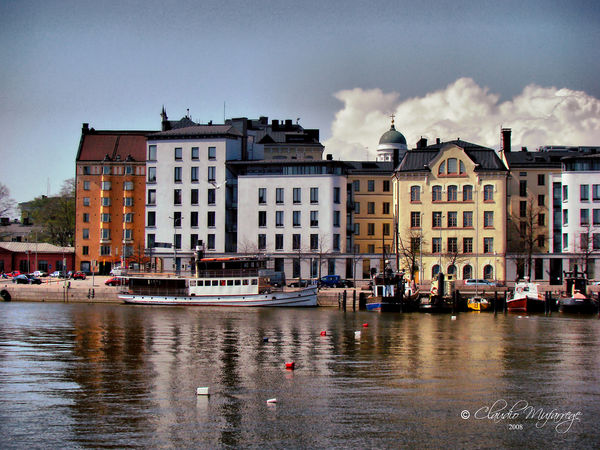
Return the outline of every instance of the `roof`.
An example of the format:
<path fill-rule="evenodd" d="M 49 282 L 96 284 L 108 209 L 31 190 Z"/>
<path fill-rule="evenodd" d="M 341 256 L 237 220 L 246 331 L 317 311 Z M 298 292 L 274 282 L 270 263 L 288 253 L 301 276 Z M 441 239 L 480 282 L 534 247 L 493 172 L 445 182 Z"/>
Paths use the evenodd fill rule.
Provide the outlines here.
<path fill-rule="evenodd" d="M 46 243 L 16 242 L 0 242 L 0 248 L 10 252 L 20 253 L 24 253 L 28 251 L 31 253 L 74 253 L 74 247 L 60 247 L 52 244 Z"/>
<path fill-rule="evenodd" d="M 244 136 L 238 129 L 231 125 L 195 125 L 193 126 L 179 128 L 153 133 L 148 136 L 149 140 L 177 138 L 188 138 L 211 137 L 223 137 L 236 138 Z"/>
<path fill-rule="evenodd" d="M 561 163 L 565 158 L 570 160 L 575 158 L 578 159 L 594 159 L 598 158 L 598 148 L 590 147 L 561 147 L 557 148 L 548 147 L 535 151 L 527 151 L 505 152 L 505 157 L 511 169 L 520 168 L 526 168 L 530 169 L 535 168 L 550 168 L 561 169 Z"/>
<path fill-rule="evenodd" d="M 124 161 L 128 159 L 143 162 L 146 160 L 146 136 L 152 131 L 97 131 L 92 128 L 88 130 L 84 125 L 77 156 L 76 161 L 103 161 L 107 155 L 110 160 L 120 160 Z"/>
<path fill-rule="evenodd" d="M 399 132 L 395 128 L 394 124 L 392 124 L 389 130 L 382 135 L 379 141 L 379 144 L 401 144 L 406 145 L 406 140 L 404 136 Z"/>
<path fill-rule="evenodd" d="M 453 140 L 455 141 L 441 142 L 419 149 L 414 149 L 407 152 L 396 170 L 400 172 L 430 171 L 429 166 L 430 162 L 448 145 L 455 145 L 463 149 L 469 158 L 476 164 L 478 164 L 477 171 L 486 170 L 509 171 L 498 156 L 495 150 L 465 141 L 459 140 Z"/>
<path fill-rule="evenodd" d="M 393 174 L 393 163 L 389 161 L 344 161 L 348 168 L 348 173 L 353 175 L 364 174 L 389 175 Z"/>

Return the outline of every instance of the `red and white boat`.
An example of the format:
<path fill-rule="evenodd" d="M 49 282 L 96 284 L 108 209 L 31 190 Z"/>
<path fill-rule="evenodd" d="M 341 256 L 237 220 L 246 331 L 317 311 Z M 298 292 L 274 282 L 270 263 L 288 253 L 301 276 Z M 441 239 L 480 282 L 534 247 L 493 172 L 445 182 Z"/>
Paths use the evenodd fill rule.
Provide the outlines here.
<path fill-rule="evenodd" d="M 531 283 L 527 278 L 525 280 L 517 282 L 511 297 L 507 301 L 507 308 L 509 311 L 522 312 L 545 312 L 545 298 L 539 291 L 539 284 L 535 283 Z"/>

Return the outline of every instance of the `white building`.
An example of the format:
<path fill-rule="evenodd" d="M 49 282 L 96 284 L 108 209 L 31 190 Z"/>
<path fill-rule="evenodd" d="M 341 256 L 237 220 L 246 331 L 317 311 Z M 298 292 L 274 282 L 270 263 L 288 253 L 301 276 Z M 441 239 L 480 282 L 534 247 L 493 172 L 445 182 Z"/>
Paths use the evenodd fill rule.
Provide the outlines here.
<path fill-rule="evenodd" d="M 343 162 L 321 161 L 251 162 L 229 163 L 228 167 L 237 174 L 238 190 L 238 253 L 263 253 L 271 255 L 275 262 L 275 270 L 284 271 L 288 277 L 305 278 L 328 274 L 345 274 L 346 260 L 341 255 L 346 249 L 346 211 L 347 181 Z"/>

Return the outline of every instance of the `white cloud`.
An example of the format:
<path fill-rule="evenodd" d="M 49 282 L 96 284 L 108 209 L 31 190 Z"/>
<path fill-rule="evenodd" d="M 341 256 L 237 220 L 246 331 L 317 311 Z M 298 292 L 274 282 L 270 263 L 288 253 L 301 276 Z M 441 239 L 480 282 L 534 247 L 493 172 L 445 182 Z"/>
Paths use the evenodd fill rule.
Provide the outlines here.
<path fill-rule="evenodd" d="M 419 97 L 401 100 L 398 92 L 385 93 L 378 89 L 365 90 L 358 88 L 336 92 L 335 97 L 343 103 L 343 107 L 336 113 L 332 128 L 332 137 L 324 142 L 327 151 L 342 159 L 364 159 L 367 147 L 370 159 L 374 158 L 380 137 L 390 127 L 390 114 L 395 114 L 395 127 L 406 137 L 409 148 L 413 148 L 421 136 L 426 137 L 431 144 L 438 137 L 445 141 L 458 138 L 493 148 L 500 148 L 500 127 L 512 128 L 513 149 L 523 146 L 533 149 L 545 145 L 591 145 L 600 146 L 600 100 L 580 91 L 541 87 L 533 84 L 525 87 L 522 92 L 511 100 L 499 103 L 499 97 L 469 78 L 460 78 L 445 88 Z"/>

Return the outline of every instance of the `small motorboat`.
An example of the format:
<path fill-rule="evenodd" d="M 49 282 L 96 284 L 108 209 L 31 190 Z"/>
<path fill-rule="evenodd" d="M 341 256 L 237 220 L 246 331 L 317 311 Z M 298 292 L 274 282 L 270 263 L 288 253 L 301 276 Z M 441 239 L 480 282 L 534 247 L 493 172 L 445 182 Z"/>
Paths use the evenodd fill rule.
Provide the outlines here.
<path fill-rule="evenodd" d="M 563 313 L 579 313 L 590 314 L 597 311 L 597 303 L 587 295 L 586 291 L 587 287 L 587 279 L 584 272 L 578 272 L 576 267 L 573 272 L 565 272 L 564 277 L 566 284 L 566 294 L 559 298 L 558 303 L 559 311 Z"/>
<path fill-rule="evenodd" d="M 524 280 L 517 282 L 513 292 L 511 298 L 507 299 L 507 310 L 515 312 L 525 312 L 529 313 L 534 312 L 545 312 L 545 297 L 539 292 L 539 284 L 530 282 L 528 278 L 525 278 Z"/>
<path fill-rule="evenodd" d="M 489 309 L 491 304 L 490 303 L 486 298 L 479 296 L 475 296 L 468 299 L 467 304 L 468 309 L 475 311 L 483 311 Z"/>

